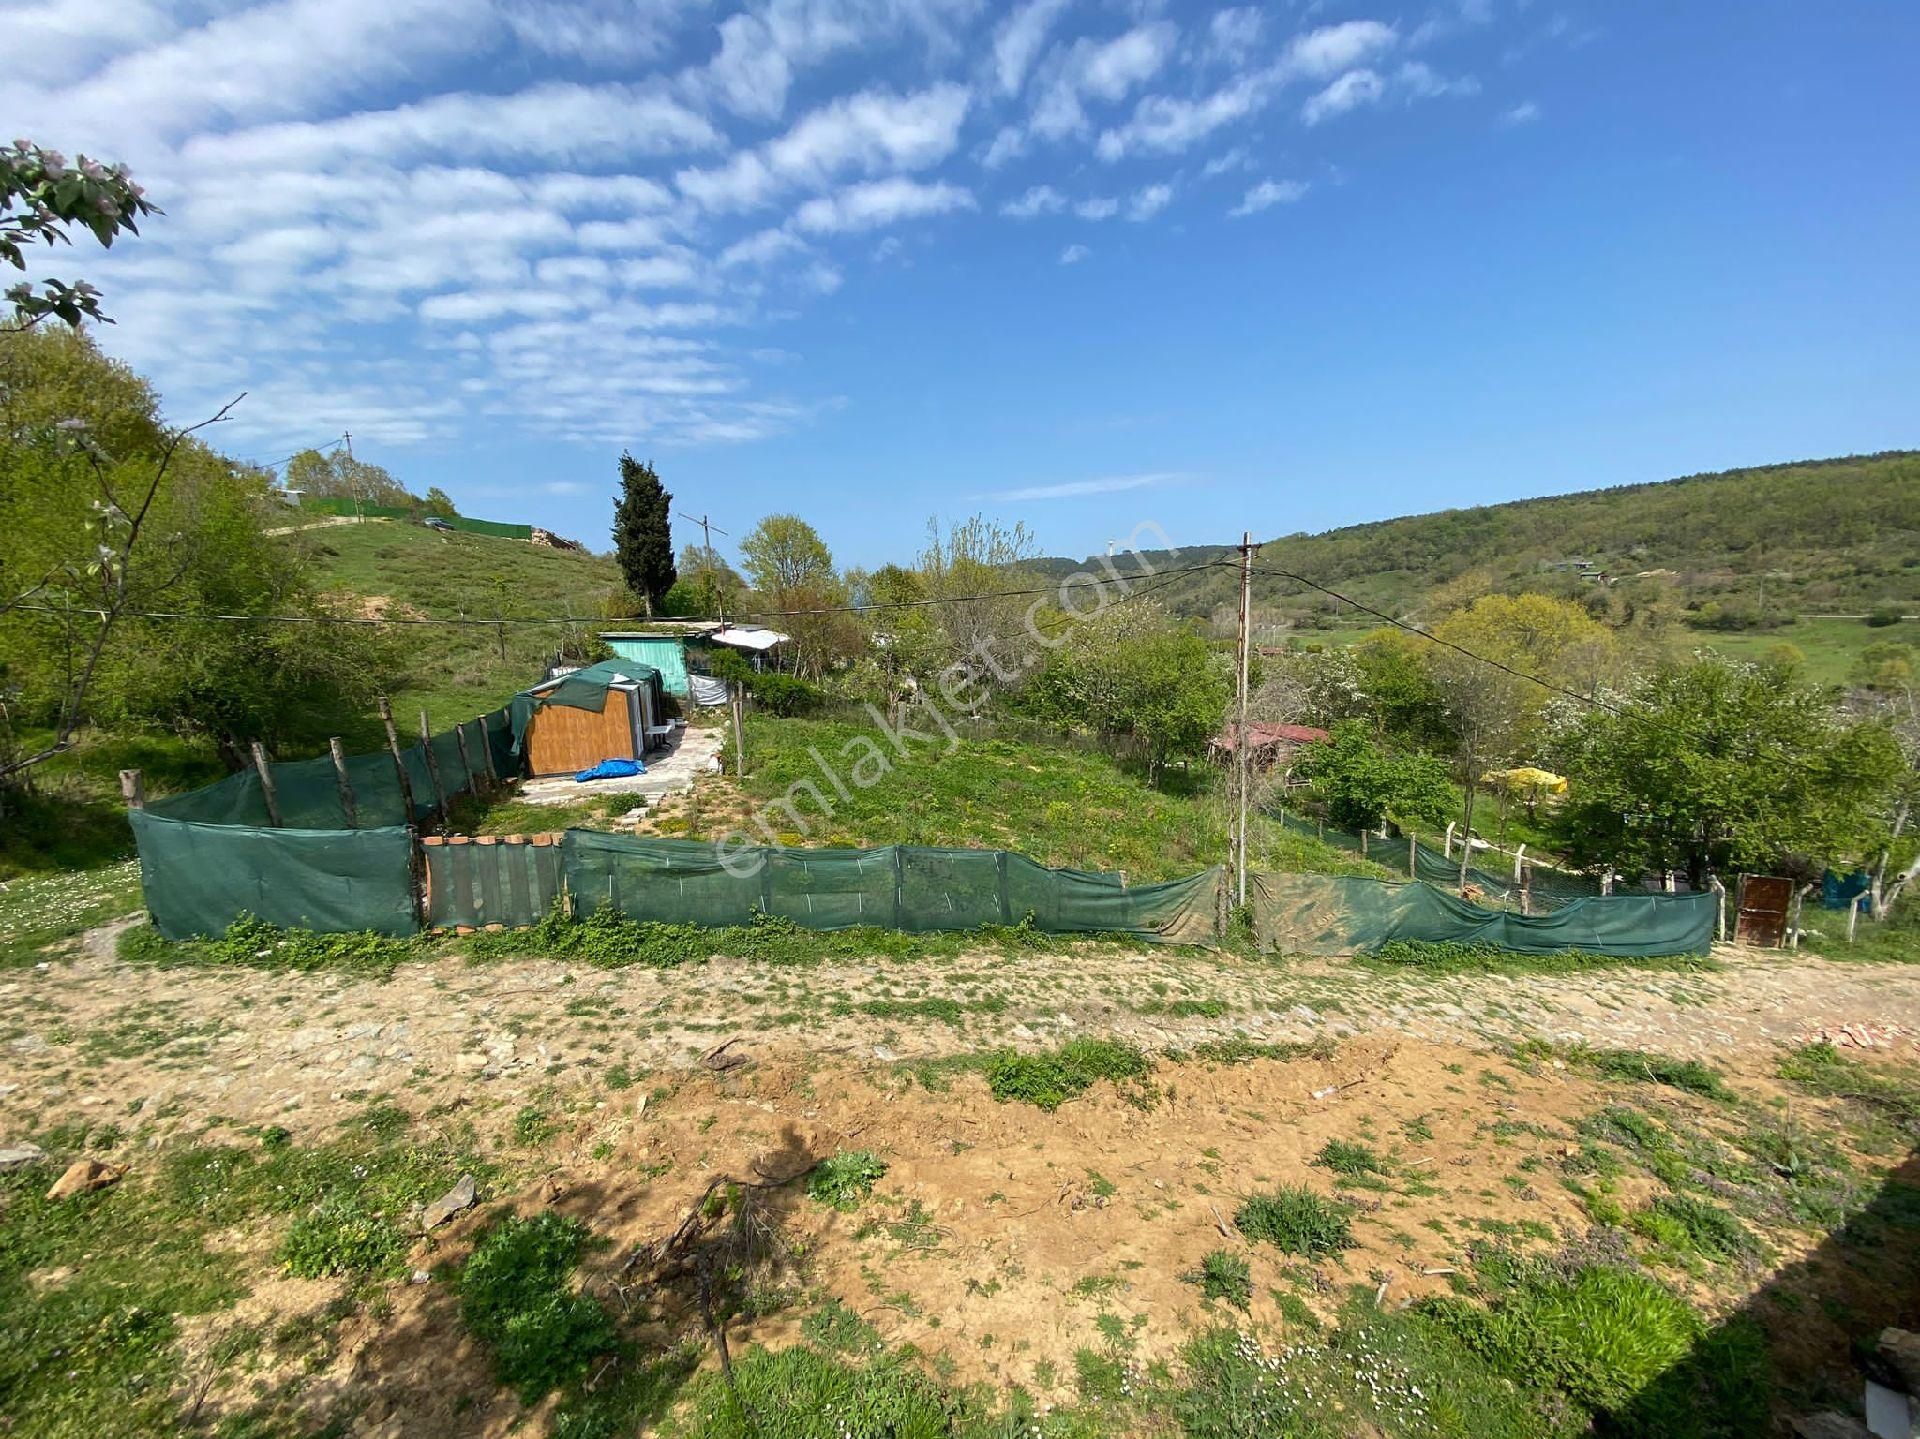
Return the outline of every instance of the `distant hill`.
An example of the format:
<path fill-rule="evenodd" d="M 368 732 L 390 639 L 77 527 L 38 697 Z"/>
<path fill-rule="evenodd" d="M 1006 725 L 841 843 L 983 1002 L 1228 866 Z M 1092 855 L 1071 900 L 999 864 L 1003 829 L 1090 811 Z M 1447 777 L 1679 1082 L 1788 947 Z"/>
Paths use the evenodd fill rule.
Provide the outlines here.
<path fill-rule="evenodd" d="M 1394 519 L 1273 540 L 1260 548 L 1257 564 L 1302 574 L 1397 616 L 1418 616 L 1442 587 L 1470 577 L 1496 588 L 1579 594 L 1596 586 L 1652 580 L 1673 585 L 1690 618 L 1709 627 L 1746 628 L 1764 616 L 1782 620 L 1806 613 L 1866 612 L 1885 605 L 1920 610 L 1920 452 L 1902 451 L 1722 472 Z M 1267 619 L 1309 626 L 1351 621 L 1351 611 L 1306 587 L 1277 578 L 1256 577 L 1255 606 Z M 1237 594 L 1235 576 L 1223 569 L 1180 578 L 1160 594 L 1176 613 L 1230 621 Z M 1147 556 L 1157 570 L 1237 553 L 1231 544 Z M 1097 562 L 1047 558 L 1034 568 L 1061 575 Z"/>
<path fill-rule="evenodd" d="M 403 520 L 371 520 L 301 529 L 287 536 L 312 554 L 321 584 L 333 593 L 354 596 L 354 606 L 368 616 L 494 619 L 578 615 L 580 632 L 591 632 L 612 603 L 626 594 L 613 559 L 532 545 L 524 540 L 437 530 Z M 537 679 L 561 640 L 566 626 L 425 626 L 405 630 L 409 668 L 408 688 L 393 697 L 403 723 L 425 706 L 439 725 L 474 718 Z"/>

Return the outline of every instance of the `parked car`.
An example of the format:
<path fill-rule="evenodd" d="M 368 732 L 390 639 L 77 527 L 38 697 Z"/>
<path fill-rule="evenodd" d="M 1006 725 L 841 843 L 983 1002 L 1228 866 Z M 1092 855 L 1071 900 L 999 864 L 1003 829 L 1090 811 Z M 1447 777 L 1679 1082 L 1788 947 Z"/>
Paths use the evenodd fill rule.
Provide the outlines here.
<path fill-rule="evenodd" d="M 452 532 L 454 528 L 449 522 L 438 517 L 428 517 L 420 521 L 423 525 L 441 531 Z"/>

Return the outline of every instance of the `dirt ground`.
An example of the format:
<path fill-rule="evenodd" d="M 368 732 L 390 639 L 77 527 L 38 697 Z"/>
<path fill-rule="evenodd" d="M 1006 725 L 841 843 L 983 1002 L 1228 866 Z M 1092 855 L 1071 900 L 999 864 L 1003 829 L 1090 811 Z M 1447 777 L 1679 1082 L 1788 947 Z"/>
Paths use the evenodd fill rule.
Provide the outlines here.
<path fill-rule="evenodd" d="M 1495 1053 L 1497 1043 L 1535 1036 L 1708 1059 L 1745 1099 L 1764 1104 L 1782 1096 L 1770 1073 L 1781 1046 L 1841 1030 L 1909 1063 L 1920 1057 L 1920 971 L 1726 952 L 1724 969 L 1695 975 L 1623 970 L 1579 977 L 1404 977 L 1335 962 L 1281 964 L 1081 947 L 1064 956 L 985 953 L 909 964 L 780 966 L 729 960 L 665 971 L 449 960 L 405 965 L 390 979 L 122 965 L 102 932 L 76 958 L 0 978 L 0 1140 L 62 1123 L 115 1121 L 142 1150 L 273 1123 L 316 1142 L 381 1098 L 428 1127 L 455 1113 L 507 1157 L 508 1182 L 414 1254 L 419 1279 L 346 1319 L 327 1357 L 228 1373 L 204 1359 L 206 1419 L 284 1390 L 311 1414 L 350 1397 L 356 1436 L 444 1436 L 544 1432 L 490 1377 L 442 1281 L 424 1278 L 503 1205 L 575 1213 L 611 1243 L 587 1268 L 587 1283 L 620 1307 L 638 1301 L 622 1285 L 622 1257 L 670 1232 L 717 1176 L 777 1178 L 839 1148 L 873 1148 L 889 1170 L 859 1213 L 838 1214 L 790 1187 L 769 1192 L 782 1233 L 801 1255 L 782 1278 L 796 1302 L 737 1329 L 734 1342 L 794 1343 L 800 1318 L 833 1295 L 892 1344 L 913 1343 L 956 1382 L 1016 1383 L 1065 1401 L 1079 1350 L 1122 1342 L 1133 1364 L 1168 1356 L 1206 1319 L 1187 1274 L 1210 1249 L 1245 1247 L 1229 1224 L 1240 1195 L 1280 1183 L 1331 1184 L 1313 1158 L 1329 1138 L 1367 1143 L 1391 1158 L 1392 1181 L 1355 1190 L 1357 1249 L 1314 1265 L 1255 1250 L 1252 1322 L 1285 1334 L 1303 1296 L 1328 1303 L 1359 1283 L 1391 1303 L 1443 1289 L 1474 1239 L 1576 1243 L 1592 1223 L 1554 1168 L 1579 1146 L 1574 1126 L 1622 1092 L 1558 1061 L 1522 1062 Z M 1340 1042 L 1319 1057 L 1226 1064 L 1160 1062 L 1144 1103 L 1103 1084 L 1053 1113 L 994 1101 L 978 1074 L 943 1072 L 925 1062 L 1003 1044 L 1029 1048 L 1085 1033 L 1115 1034 L 1161 1054 L 1217 1037 Z M 259 1261 L 254 1295 L 196 1331 L 189 1347 L 208 1353 L 231 1325 L 322 1312 L 341 1284 L 275 1278 L 270 1234 L 223 1237 Z M 1676 1275 L 1714 1313 L 1744 1302 L 1819 1240 L 1803 1232 L 1772 1237 L 1766 1256 L 1710 1290 Z M 1710 1101 L 1662 1089 L 1657 1100 L 1706 1130 L 1739 1122 Z M 534 1105 L 557 1126 L 531 1150 L 513 1139 L 514 1118 Z M 1808 1344 L 1844 1355 L 1846 1333 L 1815 1312 Z M 716 1074 L 699 1057 L 729 1038 L 747 1063 Z M 1654 1184 L 1629 1175 L 1619 1199 L 1631 1209 Z M 1898 1157 L 1862 1155 L 1863 1174 Z"/>
<path fill-rule="evenodd" d="M 601 970 L 542 961 L 470 963 L 458 959 L 403 965 L 391 979 L 123 965 L 112 957 L 113 930 L 98 931 L 75 960 L 0 974 L 0 1132 L 96 1117 L 110 1109 L 157 1140 L 197 1131 L 211 1114 L 236 1124 L 278 1123 L 297 1133 L 324 1128 L 375 1093 L 404 1093 L 426 1107 L 459 1096 L 485 1110 L 514 1110 L 538 1090 L 590 1087 L 614 1064 L 641 1071 L 685 1069 L 714 1044 L 739 1036 L 756 1058 L 825 1057 L 890 1064 L 1000 1047 L 1031 1048 L 1094 1032 L 1162 1051 L 1235 1034 L 1267 1042 L 1390 1036 L 1479 1047 L 1528 1038 L 1646 1049 L 1734 1068 L 1763 1066 L 1776 1048 L 1848 1029 L 1903 1053 L 1920 1054 L 1920 967 L 1870 967 L 1723 948 L 1721 970 L 1688 974 L 1622 969 L 1576 976 L 1408 976 L 1331 961 L 1273 963 L 1077 946 L 1064 956 L 982 953 L 935 961 L 777 965 L 727 958 L 670 970 Z"/>

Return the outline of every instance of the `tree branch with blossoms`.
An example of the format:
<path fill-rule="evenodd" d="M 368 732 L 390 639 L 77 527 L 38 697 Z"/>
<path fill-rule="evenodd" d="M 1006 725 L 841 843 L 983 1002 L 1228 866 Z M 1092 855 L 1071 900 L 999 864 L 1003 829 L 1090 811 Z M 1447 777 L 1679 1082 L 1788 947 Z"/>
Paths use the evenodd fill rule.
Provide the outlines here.
<path fill-rule="evenodd" d="M 159 212 L 122 165 L 106 165 L 80 154 L 70 164 L 63 155 L 18 138 L 10 146 L 0 147 L 0 258 L 17 270 L 27 270 L 27 252 L 35 242 L 72 244 L 71 231 L 84 226 L 103 247 L 110 247 L 120 232 L 138 234 L 136 218 Z M 88 282 L 47 279 L 36 284 L 24 281 L 5 289 L 3 297 L 19 327 L 29 328 L 52 316 L 77 327 L 86 319 L 112 324 L 99 307 L 100 292 Z"/>

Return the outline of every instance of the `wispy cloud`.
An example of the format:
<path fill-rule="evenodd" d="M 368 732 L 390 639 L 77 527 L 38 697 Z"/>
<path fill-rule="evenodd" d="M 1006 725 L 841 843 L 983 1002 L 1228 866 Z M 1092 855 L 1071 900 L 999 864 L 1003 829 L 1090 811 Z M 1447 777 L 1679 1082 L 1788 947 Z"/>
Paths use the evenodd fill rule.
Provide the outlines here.
<path fill-rule="evenodd" d="M 1386 88 L 1379 75 L 1372 70 L 1363 68 L 1350 71 L 1342 75 L 1308 100 L 1302 108 L 1301 116 L 1306 125 L 1313 126 L 1366 104 L 1377 103 Z"/>
<path fill-rule="evenodd" d="M 1516 126 L 1528 124 L 1539 118 L 1540 108 L 1534 101 L 1525 101 L 1506 110 L 1501 117 L 1503 123 Z"/>
<path fill-rule="evenodd" d="M 1278 204 L 1298 202 L 1307 192 L 1308 186 L 1305 182 L 1265 180 L 1248 189 L 1241 203 L 1228 212 L 1231 217 L 1239 218 L 1249 216 Z"/>
<path fill-rule="evenodd" d="M 984 495 L 983 499 L 1012 502 L 1078 498 L 1176 484 L 1191 478 L 1183 472 L 1149 472 L 1145 473 L 1023 487 Z"/>
<path fill-rule="evenodd" d="M 1070 265 L 1078 263 L 1088 257 L 1092 251 L 1086 245 L 1075 243 L 1064 248 L 1059 257 L 1059 263 L 1063 265 Z"/>

